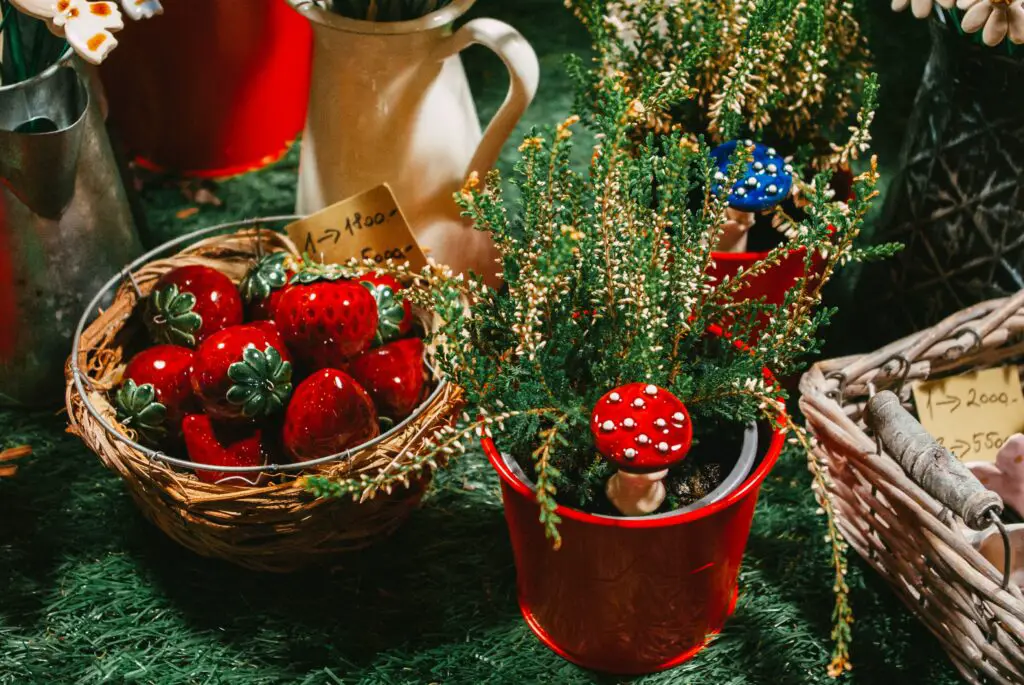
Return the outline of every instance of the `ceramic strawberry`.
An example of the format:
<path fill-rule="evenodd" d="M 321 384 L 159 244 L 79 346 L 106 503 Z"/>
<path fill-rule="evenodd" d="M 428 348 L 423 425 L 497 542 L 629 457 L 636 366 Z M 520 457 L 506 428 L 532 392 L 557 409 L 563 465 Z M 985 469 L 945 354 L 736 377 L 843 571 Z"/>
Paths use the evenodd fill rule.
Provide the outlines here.
<path fill-rule="evenodd" d="M 262 429 L 252 426 L 227 426 L 214 424 L 208 415 L 201 414 L 190 414 L 183 419 L 182 428 L 186 448 L 190 461 L 204 465 L 225 467 L 260 466 L 267 464 L 267 457 L 264 449 Z M 230 472 L 196 469 L 195 474 L 201 480 L 208 483 L 232 483 L 242 485 L 256 485 L 260 479 L 260 472 Z"/>
<path fill-rule="evenodd" d="M 194 410 L 196 403 L 190 380 L 195 356 L 193 351 L 185 347 L 169 345 L 159 345 L 144 350 L 134 356 L 126 366 L 121 387 L 118 392 L 116 398 L 118 420 L 124 425 L 134 429 L 147 441 L 153 443 L 170 434 L 177 434 L 185 414 Z"/>
<path fill-rule="evenodd" d="M 404 289 L 397 279 L 388 274 L 378 275 L 372 272 L 360 276 L 360 283 L 370 291 L 376 301 L 378 313 L 378 323 L 373 345 L 381 345 L 408 334 L 412 327 L 413 322 L 412 307 L 408 300 L 397 294 Z"/>
<path fill-rule="evenodd" d="M 309 371 L 325 368 L 343 368 L 349 360 L 370 348 L 378 327 L 377 305 L 371 293 L 356 281 L 345 280 L 336 269 L 308 265 L 297 271 L 283 291 L 277 303 L 274 319 L 286 344 Z"/>
<path fill-rule="evenodd" d="M 347 373 L 335 369 L 322 369 L 312 374 L 298 385 L 286 410 L 282 435 L 284 449 L 294 461 L 299 462 L 332 455 L 376 437 L 379 432 L 376 410 L 369 394 Z"/>
<path fill-rule="evenodd" d="M 191 378 L 192 388 L 207 414 L 218 420 L 236 420 L 265 418 L 281 412 L 292 392 L 292 367 L 287 349 L 270 321 L 229 327 L 210 336 L 198 348 Z"/>
<path fill-rule="evenodd" d="M 419 404 L 425 381 L 423 358 L 425 348 L 421 339 L 408 338 L 392 342 L 364 353 L 350 363 L 349 372 L 354 379 L 368 391 L 381 415 L 397 421 L 409 415 Z"/>
<path fill-rule="evenodd" d="M 287 252 L 277 252 L 262 257 L 256 261 L 239 284 L 239 290 L 246 307 L 249 320 L 272 320 L 277 303 L 289 279 L 289 271 L 287 266 L 290 256 Z"/>
<path fill-rule="evenodd" d="M 241 324 L 243 320 L 243 306 L 238 290 L 228 277 L 213 268 L 200 265 L 188 265 L 170 270 L 160 278 L 150 295 L 145 314 L 147 326 L 154 340 L 160 343 L 173 344 L 194 347 L 202 342 L 209 336 L 227 327 Z"/>
<path fill-rule="evenodd" d="M 595 405 L 591 419 L 591 429 L 598 452 L 618 467 L 618 471 L 608 480 L 606 491 L 608 498 L 623 515 L 634 516 L 650 514 L 657 510 L 665 499 L 666 493 L 662 480 L 670 467 L 682 461 L 692 445 L 693 427 L 685 405 L 673 393 L 652 384 L 632 383 L 614 389 L 605 394 Z"/>

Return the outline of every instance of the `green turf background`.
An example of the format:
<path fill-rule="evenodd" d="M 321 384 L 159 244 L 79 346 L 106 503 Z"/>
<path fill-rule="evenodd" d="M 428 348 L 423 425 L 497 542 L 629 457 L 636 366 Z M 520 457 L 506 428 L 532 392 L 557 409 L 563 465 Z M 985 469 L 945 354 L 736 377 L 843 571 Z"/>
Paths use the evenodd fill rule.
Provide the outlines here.
<path fill-rule="evenodd" d="M 494 475 L 479 454 L 469 454 L 440 478 L 421 511 L 393 538 L 336 566 L 287 577 L 251 573 L 181 550 L 140 517 L 118 479 L 64 429 L 67 419 L 56 411 L 0 411 L 2 445 L 28 443 L 36 450 L 15 479 L 0 482 L 0 683 L 466 683 L 613 683 L 621 680 L 581 671 L 542 648 L 520 619 L 515 602 L 514 570 Z M 742 595 L 735 616 L 712 648 L 672 672 L 637 679 L 635 683 L 794 684 L 826 682 L 832 597 L 825 526 L 815 512 L 802 455 L 787 453 L 763 489 L 741 579 Z M 944 685 L 958 680 L 937 644 L 907 613 L 881 581 L 857 560 L 849 574 L 855 615 L 855 670 L 845 680 L 862 685 Z M 291 211 L 297 158 L 294 152 L 274 167 L 220 184 L 216 191 L 224 206 L 208 207 L 184 221 L 175 212 L 189 206 L 175 183 L 151 183 L 143 192 L 149 242 L 222 221 Z M 563 55 L 586 45 L 580 29 L 555 0 L 481 1 L 474 13 L 500 17 L 519 27 L 540 53 L 544 80 L 536 102 L 513 141 L 531 124 L 555 122 L 567 114 L 572 95 L 561 69 Z M 877 21 L 868 23 L 883 80 L 882 107 L 875 130 L 884 170 L 891 170 L 927 47 L 922 27 L 874 2 Z M 505 76 L 498 60 L 475 48 L 466 59 L 483 119 L 493 113 L 504 94 Z M 836 349 L 859 348 L 841 321 L 832 341 Z M 849 282 L 832 295 L 838 302 L 849 300 Z M 506 170 L 514 157 L 514 143 L 501 160 Z"/>

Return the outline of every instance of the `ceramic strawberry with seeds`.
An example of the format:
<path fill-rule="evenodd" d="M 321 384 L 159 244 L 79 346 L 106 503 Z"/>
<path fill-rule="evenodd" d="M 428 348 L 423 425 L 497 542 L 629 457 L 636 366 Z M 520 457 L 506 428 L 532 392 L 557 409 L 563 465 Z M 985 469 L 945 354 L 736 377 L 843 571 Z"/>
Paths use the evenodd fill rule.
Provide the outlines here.
<path fill-rule="evenodd" d="M 228 277 L 213 268 L 201 265 L 188 265 L 170 270 L 159 279 L 150 295 L 145 314 L 146 324 L 154 340 L 160 343 L 173 344 L 194 347 L 210 335 L 227 327 L 241 324 L 243 320 L 243 306 L 238 290 Z"/>
<path fill-rule="evenodd" d="M 422 340 L 408 337 L 371 350 L 354 359 L 349 366 L 349 373 L 371 396 L 380 414 L 397 422 L 409 415 L 419 404 L 425 381 L 423 358 L 425 349 Z"/>
<path fill-rule="evenodd" d="M 281 412 L 292 393 L 292 367 L 286 347 L 270 322 L 230 327 L 211 335 L 198 348 L 191 378 L 193 390 L 206 412 L 213 418 L 226 421 L 265 418 Z"/>
<path fill-rule="evenodd" d="M 360 283 L 370 291 L 376 301 L 378 312 L 378 323 L 377 330 L 374 340 L 374 345 L 381 345 L 408 334 L 412 327 L 413 322 L 412 307 L 408 300 L 398 295 L 404 288 L 396 278 L 388 274 L 378 275 L 372 272 L 360 276 Z"/>
<path fill-rule="evenodd" d="M 273 318 L 277 303 L 290 277 L 288 265 L 291 256 L 285 252 L 277 252 L 262 257 L 256 261 L 239 284 L 239 290 L 246 307 L 249 320 L 269 320 Z"/>
<path fill-rule="evenodd" d="M 652 384 L 632 383 L 607 392 L 595 405 L 591 419 L 591 429 L 598 451 L 607 459 L 617 466 L 619 470 L 607 481 L 606 492 L 609 500 L 623 515 L 636 516 L 651 514 L 660 507 L 666 496 L 663 480 L 670 468 L 685 458 L 692 444 L 693 428 L 685 405 L 673 393 Z"/>
<path fill-rule="evenodd" d="M 185 417 L 182 423 L 183 436 L 190 461 L 215 467 L 245 467 L 261 466 L 267 463 L 262 429 L 252 426 L 227 426 L 214 424 L 208 415 L 192 414 Z M 195 474 L 201 480 L 208 483 L 232 483 L 242 485 L 256 485 L 260 480 L 261 472 L 231 472 L 196 469 Z"/>
<path fill-rule="evenodd" d="M 193 351 L 185 347 L 169 345 L 159 345 L 144 350 L 134 356 L 126 366 L 121 387 L 118 392 L 116 398 L 118 420 L 124 425 L 133 428 L 148 442 L 156 442 L 170 434 L 176 434 L 186 413 L 192 411 L 196 403 L 192 390 L 190 378 L 195 356 Z"/>
<path fill-rule="evenodd" d="M 343 368 L 349 360 L 370 348 L 378 327 L 378 315 L 376 302 L 368 290 L 357 282 L 345 279 L 340 271 L 328 265 L 311 265 L 307 263 L 295 273 L 278 300 L 273 317 L 286 344 L 309 371 L 326 368 Z"/>
<path fill-rule="evenodd" d="M 294 461 L 300 462 L 333 455 L 372 439 L 380 433 L 377 414 L 371 397 L 351 376 L 337 369 L 323 369 L 314 373 L 299 384 L 286 410 L 282 435 L 285 450 Z"/>

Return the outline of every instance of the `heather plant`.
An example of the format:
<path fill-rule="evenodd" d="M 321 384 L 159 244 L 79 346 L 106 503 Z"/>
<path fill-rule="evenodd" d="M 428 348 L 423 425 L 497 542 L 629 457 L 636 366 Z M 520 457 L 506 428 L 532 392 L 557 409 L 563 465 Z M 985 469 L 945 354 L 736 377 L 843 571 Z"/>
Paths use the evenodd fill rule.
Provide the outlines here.
<path fill-rule="evenodd" d="M 750 267 L 719 280 L 714 274 L 715 249 L 726 221 L 727 196 L 749 161 L 753 146 L 738 145 L 723 179 L 706 136 L 675 129 L 657 135 L 648 129 L 648 113 L 662 111 L 689 92 L 672 79 L 634 81 L 620 72 L 608 72 L 594 90 L 589 123 L 597 134 L 588 169 L 580 173 L 571 164 L 577 115 L 552 129 L 532 132 L 522 143 L 513 178 L 515 200 L 506 198 L 499 173 L 470 177 L 457 198 L 467 218 L 492 237 L 498 251 L 505 286 L 493 289 L 473 275 L 457 275 L 437 265 L 411 275 L 402 267 L 393 270 L 413 283 L 407 294 L 418 306 L 435 312 L 439 321 L 431 336 L 440 372 L 463 389 L 469 407 L 461 419 L 432 437 L 411 466 L 340 485 L 311 477 L 310 488 L 322 495 L 366 497 L 410 480 L 415 473 L 492 435 L 535 485 L 539 522 L 556 548 L 561 544 L 559 505 L 607 513 L 604 485 L 613 470 L 596 452 L 589 425 L 593 405 L 605 392 L 627 383 L 644 381 L 669 390 L 688 406 L 698 441 L 725 433 L 738 433 L 749 421 L 762 420 L 796 433 L 795 441 L 810 439 L 781 411 L 788 395 L 774 379 L 800 372 L 819 348 L 833 310 L 822 306 L 823 287 L 847 264 L 892 255 L 895 245 L 861 247 L 857 241 L 876 193 L 877 174 L 873 157 L 854 183 L 848 200 L 837 199 L 830 188 L 831 168 L 817 172 L 802 191 L 807 205 L 788 221 L 783 241 Z M 744 297 L 743 290 L 754 279 L 796 254 L 804 261 L 805 271 L 779 304 Z M 835 671 L 846 668 L 851 615 L 846 598 L 844 545 L 828 512 L 837 581 Z M 688 460 L 670 471 L 664 511 L 695 500 L 715 482 L 714 470 Z M 858 152 L 867 149 L 877 87 L 869 78 L 851 136 Z M 352 264 L 353 274 L 367 266 Z"/>
<path fill-rule="evenodd" d="M 679 96 L 668 99 L 661 108 L 647 112 L 645 131 L 666 132 L 675 128 L 690 134 L 704 134 L 710 144 L 747 136 L 794 154 L 796 163 L 818 169 L 843 166 L 862 144 L 847 131 L 867 90 L 869 54 L 850 0 L 565 0 L 591 34 L 594 51 L 593 68 L 588 70 L 582 59 L 576 59 L 572 68 L 580 84 L 578 110 L 585 115 L 601 101 L 593 93 L 607 74 L 619 74 L 626 88 L 637 91 L 659 84 L 669 84 Z"/>

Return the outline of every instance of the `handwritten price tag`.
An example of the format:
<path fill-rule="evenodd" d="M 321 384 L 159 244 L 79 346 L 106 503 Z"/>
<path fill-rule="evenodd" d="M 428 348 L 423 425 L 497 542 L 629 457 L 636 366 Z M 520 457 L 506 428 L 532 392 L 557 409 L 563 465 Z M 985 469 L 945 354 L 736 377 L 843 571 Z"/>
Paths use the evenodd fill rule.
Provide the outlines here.
<path fill-rule="evenodd" d="M 385 184 L 337 203 L 288 226 L 286 230 L 300 250 L 314 260 L 329 263 L 343 263 L 353 258 L 374 260 L 378 262 L 391 259 L 397 262 L 408 261 L 410 269 L 417 271 L 427 264 L 424 253 L 415 238 L 389 186 Z"/>
<path fill-rule="evenodd" d="M 921 423 L 938 441 L 961 460 L 994 462 L 998 451 L 1010 436 L 1024 430 L 1024 403 L 1017 366 L 1006 366 L 917 384 L 912 388 Z"/>

